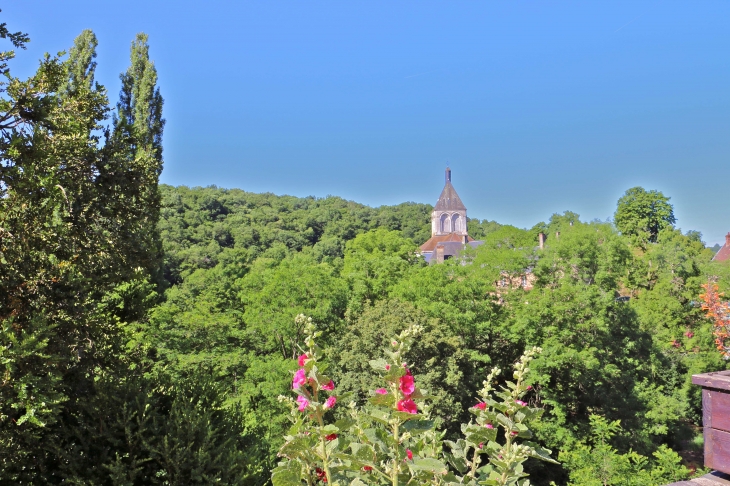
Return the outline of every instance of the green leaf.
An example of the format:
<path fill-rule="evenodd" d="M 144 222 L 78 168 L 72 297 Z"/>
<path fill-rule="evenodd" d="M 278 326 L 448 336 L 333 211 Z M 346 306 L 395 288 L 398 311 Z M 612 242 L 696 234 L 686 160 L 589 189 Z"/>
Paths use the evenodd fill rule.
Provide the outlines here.
<path fill-rule="evenodd" d="M 302 486 L 301 473 L 301 465 L 295 461 L 289 461 L 284 465 L 280 465 L 273 470 L 271 478 L 273 486 Z"/>
<path fill-rule="evenodd" d="M 426 471 L 430 472 L 434 474 L 445 474 L 447 471 L 447 467 L 440 461 L 436 459 L 430 458 L 416 458 L 411 462 L 409 463 L 409 467 L 413 470 L 422 471 Z"/>

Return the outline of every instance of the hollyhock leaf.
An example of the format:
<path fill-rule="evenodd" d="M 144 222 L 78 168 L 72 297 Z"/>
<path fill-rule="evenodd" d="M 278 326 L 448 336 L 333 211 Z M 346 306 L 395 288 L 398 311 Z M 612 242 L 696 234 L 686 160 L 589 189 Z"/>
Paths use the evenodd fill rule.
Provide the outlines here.
<path fill-rule="evenodd" d="M 392 414 L 395 417 L 405 422 L 406 421 L 415 420 L 421 418 L 422 416 L 416 413 L 412 414 L 408 412 L 398 411 L 393 411 Z"/>
<path fill-rule="evenodd" d="M 552 451 L 548 449 L 543 448 L 537 444 L 529 441 L 526 441 L 522 444 L 531 448 L 530 456 L 537 459 L 544 460 L 542 461 L 558 464 L 558 462 L 551 457 Z"/>
<path fill-rule="evenodd" d="M 463 456 L 457 457 L 452 453 L 444 451 L 444 456 L 449 464 L 461 474 L 463 474 L 468 470 L 468 466 L 466 460 Z"/>
<path fill-rule="evenodd" d="M 368 400 L 372 405 L 381 406 L 392 407 L 395 399 L 394 395 L 374 395 L 376 396 L 369 397 Z"/>
<path fill-rule="evenodd" d="M 341 432 L 341 429 L 334 424 L 328 424 L 321 428 L 322 433 L 326 435 L 337 434 Z"/>
<path fill-rule="evenodd" d="M 484 442 L 495 441 L 497 436 L 497 430 L 493 428 L 489 428 L 481 426 L 475 425 L 470 425 L 466 427 L 465 435 L 464 433 L 466 439 L 473 444 L 478 444 Z"/>
<path fill-rule="evenodd" d="M 351 444 L 354 456 L 357 460 L 362 461 L 368 463 L 372 462 L 372 461 L 375 456 L 375 452 L 371 445 L 363 444 L 357 444 L 358 448 L 352 447 L 356 444 Z"/>
<path fill-rule="evenodd" d="M 403 425 L 404 430 L 408 431 L 414 436 L 430 430 L 434 428 L 434 421 L 430 420 L 410 420 Z"/>
<path fill-rule="evenodd" d="M 388 451 L 389 449 L 387 444 L 391 438 L 384 430 L 371 428 L 372 429 L 365 429 L 363 433 L 371 444 L 378 447 L 381 451 Z"/>
<path fill-rule="evenodd" d="M 445 464 L 440 461 L 436 459 L 430 458 L 417 458 L 411 463 L 409 463 L 409 467 L 413 470 L 420 471 L 425 471 L 429 472 L 433 474 L 446 474 L 447 468 Z"/>
<path fill-rule="evenodd" d="M 273 469 L 271 479 L 273 486 L 301 486 L 301 464 L 297 461 L 289 461 Z"/>
<path fill-rule="evenodd" d="M 370 366 L 376 371 L 380 371 L 383 372 L 387 371 L 386 366 L 389 364 L 383 358 L 379 358 L 379 359 L 369 361 Z"/>
<path fill-rule="evenodd" d="M 350 429 L 355 423 L 352 419 L 348 418 L 344 418 L 336 421 L 334 424 L 338 431 L 346 431 Z"/>
<path fill-rule="evenodd" d="M 385 425 L 389 425 L 389 414 L 379 409 L 370 409 L 369 413 L 365 413 L 365 415 L 380 423 Z"/>

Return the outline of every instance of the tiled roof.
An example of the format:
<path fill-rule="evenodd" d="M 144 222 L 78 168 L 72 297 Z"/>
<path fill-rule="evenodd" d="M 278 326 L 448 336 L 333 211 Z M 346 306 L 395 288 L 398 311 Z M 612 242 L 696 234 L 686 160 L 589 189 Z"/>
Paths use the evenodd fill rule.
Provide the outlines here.
<path fill-rule="evenodd" d="M 730 259 L 730 233 L 728 233 L 725 238 L 725 244 L 715 255 L 712 260 L 715 261 L 725 261 Z"/>
<path fill-rule="evenodd" d="M 715 254 L 714 258 L 713 256 L 713 261 L 725 261 L 730 259 L 730 245 L 726 244 Z"/>
<path fill-rule="evenodd" d="M 448 179 L 434 209 L 436 211 L 446 211 L 461 210 L 466 211 L 466 208 L 459 197 L 450 181 Z"/>
<path fill-rule="evenodd" d="M 448 233 L 450 234 L 433 236 L 426 242 L 420 247 L 421 252 L 433 252 L 435 249 L 438 243 L 455 242 L 459 243 L 463 243 L 464 236 L 456 233 Z M 467 241 L 470 242 L 476 241 L 472 238 L 467 235 Z"/>

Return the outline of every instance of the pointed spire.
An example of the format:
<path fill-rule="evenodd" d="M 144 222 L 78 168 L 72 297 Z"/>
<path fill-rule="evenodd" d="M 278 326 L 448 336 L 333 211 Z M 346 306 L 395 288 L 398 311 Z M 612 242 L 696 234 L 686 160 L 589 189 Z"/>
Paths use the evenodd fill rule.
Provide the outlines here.
<path fill-rule="evenodd" d="M 447 167 L 445 173 L 445 185 L 434 209 L 436 211 L 456 211 L 461 210 L 466 211 L 466 208 L 456 192 L 451 182 L 451 169 Z"/>

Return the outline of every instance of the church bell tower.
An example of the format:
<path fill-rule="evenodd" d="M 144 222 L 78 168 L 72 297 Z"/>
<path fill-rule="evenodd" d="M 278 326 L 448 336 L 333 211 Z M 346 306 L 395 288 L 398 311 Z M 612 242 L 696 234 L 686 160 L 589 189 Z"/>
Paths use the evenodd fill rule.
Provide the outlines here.
<path fill-rule="evenodd" d="M 432 224 L 432 236 L 438 236 L 452 234 L 463 236 L 467 236 L 467 229 L 466 208 L 456 192 L 451 182 L 451 169 L 447 167 L 445 173 L 445 185 L 434 209 L 431 216 Z"/>

